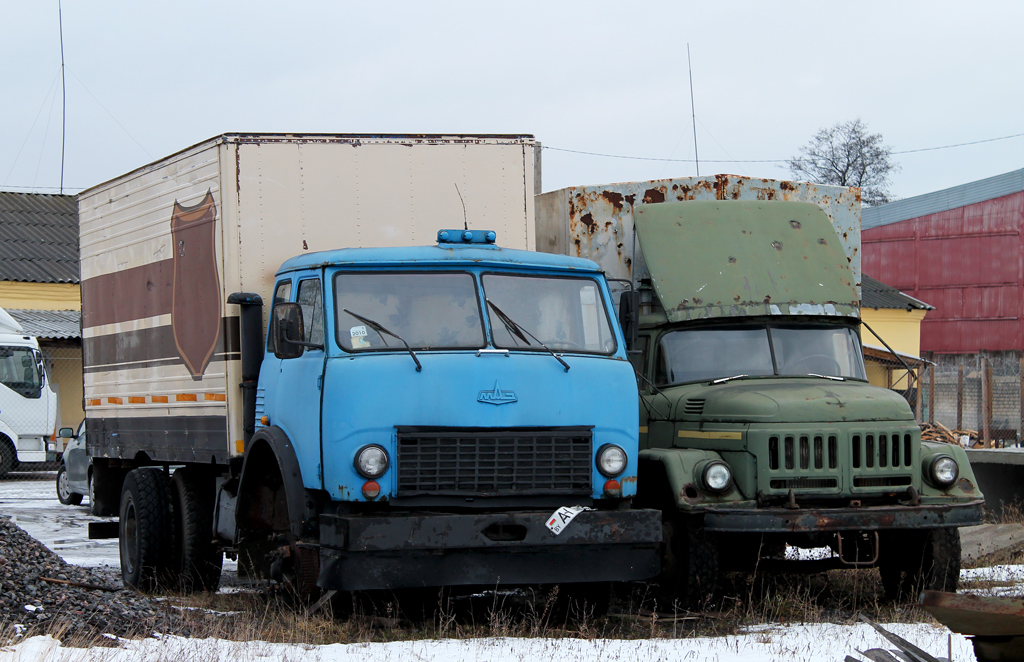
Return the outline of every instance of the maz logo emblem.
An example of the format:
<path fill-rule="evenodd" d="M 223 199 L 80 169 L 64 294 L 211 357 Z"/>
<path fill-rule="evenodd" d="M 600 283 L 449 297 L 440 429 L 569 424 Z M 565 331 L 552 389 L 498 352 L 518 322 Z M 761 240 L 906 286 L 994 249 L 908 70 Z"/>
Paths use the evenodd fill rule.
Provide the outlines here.
<path fill-rule="evenodd" d="M 501 390 L 497 380 L 493 389 L 480 391 L 477 399 L 479 402 L 497 405 L 512 403 L 517 401 L 517 397 L 513 390 Z"/>

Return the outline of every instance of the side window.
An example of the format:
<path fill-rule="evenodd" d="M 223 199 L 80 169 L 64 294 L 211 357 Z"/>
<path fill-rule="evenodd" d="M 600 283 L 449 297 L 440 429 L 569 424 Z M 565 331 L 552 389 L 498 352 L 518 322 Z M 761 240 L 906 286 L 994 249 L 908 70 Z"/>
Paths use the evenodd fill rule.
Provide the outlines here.
<path fill-rule="evenodd" d="M 297 300 L 302 309 L 305 335 L 304 341 L 322 345 L 324 341 L 324 327 L 323 306 L 321 290 L 321 284 L 318 278 L 299 281 Z"/>
<path fill-rule="evenodd" d="M 282 281 L 277 284 L 275 289 L 272 306 L 278 303 L 289 301 L 291 294 L 291 281 Z M 267 351 L 273 353 L 276 349 L 274 329 L 273 328 L 273 323 L 271 320 L 271 327 L 268 332 L 267 345 Z"/>

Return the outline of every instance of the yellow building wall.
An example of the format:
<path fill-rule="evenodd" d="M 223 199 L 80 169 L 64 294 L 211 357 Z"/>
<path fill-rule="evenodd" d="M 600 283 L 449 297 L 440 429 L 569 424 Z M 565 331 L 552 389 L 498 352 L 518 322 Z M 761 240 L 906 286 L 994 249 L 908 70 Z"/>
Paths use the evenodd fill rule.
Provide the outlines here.
<path fill-rule="evenodd" d="M 861 317 L 864 322 L 880 335 L 891 348 L 899 352 L 920 357 L 920 327 L 927 310 L 884 309 L 862 308 Z M 872 385 L 889 388 L 890 371 L 886 366 L 868 362 L 865 367 L 869 381 Z M 861 327 L 862 344 L 885 348 L 885 344 L 866 327 Z M 906 370 L 891 370 L 891 378 L 894 388 L 902 390 L 907 388 Z"/>
<path fill-rule="evenodd" d="M 58 283 L 41 283 L 0 281 L 0 307 L 7 309 L 51 310 L 81 310 L 81 298 L 78 284 Z"/>

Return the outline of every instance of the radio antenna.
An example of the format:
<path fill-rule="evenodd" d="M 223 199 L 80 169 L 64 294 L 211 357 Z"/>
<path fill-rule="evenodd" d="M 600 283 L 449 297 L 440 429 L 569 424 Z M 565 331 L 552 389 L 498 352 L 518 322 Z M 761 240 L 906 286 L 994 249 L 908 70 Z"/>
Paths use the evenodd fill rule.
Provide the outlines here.
<path fill-rule="evenodd" d="M 697 142 L 696 125 L 694 103 L 692 77 L 692 66 L 690 62 L 690 53 L 689 44 L 687 44 L 688 67 L 689 75 L 689 80 L 691 100 L 691 109 L 693 126 L 694 144 L 696 171 L 697 176 L 699 177 L 699 158 L 697 154 Z"/>
<path fill-rule="evenodd" d="M 457 183 L 455 183 L 455 187 L 462 203 L 464 214 L 464 230 L 468 230 L 468 218 L 464 201 L 459 190 Z"/>
<path fill-rule="evenodd" d="M 65 156 L 66 126 L 66 95 L 65 72 L 62 20 L 61 3 L 58 2 L 59 33 L 60 37 L 61 63 L 62 99 L 62 134 L 61 157 L 60 193 L 63 194 Z"/>

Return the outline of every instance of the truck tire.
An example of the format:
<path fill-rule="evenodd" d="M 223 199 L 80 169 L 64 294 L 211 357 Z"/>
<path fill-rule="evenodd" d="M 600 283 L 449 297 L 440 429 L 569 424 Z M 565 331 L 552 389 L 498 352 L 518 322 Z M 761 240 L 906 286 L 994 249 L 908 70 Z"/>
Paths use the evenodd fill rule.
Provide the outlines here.
<path fill-rule="evenodd" d="M 0 435 L 0 477 L 4 476 L 15 468 L 17 464 L 17 460 L 16 451 L 11 440 L 4 435 Z"/>
<path fill-rule="evenodd" d="M 62 462 L 60 465 L 56 479 L 56 491 L 59 502 L 64 505 L 80 505 L 83 499 L 83 495 L 71 492 L 68 482 L 66 465 Z"/>
<path fill-rule="evenodd" d="M 104 464 L 95 463 L 91 466 L 88 473 L 90 507 L 91 515 L 105 517 L 116 516 L 118 512 L 125 474 L 124 470 L 109 467 Z"/>
<path fill-rule="evenodd" d="M 175 472 L 170 483 L 171 498 L 175 513 L 174 521 L 175 541 L 173 571 L 178 580 L 180 590 L 185 593 L 200 591 L 216 591 L 220 581 L 224 553 L 213 541 L 213 482 L 209 477 L 191 469 L 183 468 Z"/>
<path fill-rule="evenodd" d="M 667 516 L 663 523 L 662 572 L 658 580 L 660 589 L 659 607 L 664 610 L 673 610 L 679 608 L 690 610 L 698 610 L 713 602 L 718 588 L 719 563 L 715 537 L 706 532 L 702 523 L 683 516 Z"/>
<path fill-rule="evenodd" d="M 174 544 L 174 529 L 171 519 L 173 515 L 168 480 L 161 468 L 139 468 L 129 472 L 124 481 L 120 505 L 119 538 L 120 562 L 124 584 L 142 592 L 152 592 L 170 583 Z"/>
<path fill-rule="evenodd" d="M 885 536 L 878 566 L 886 596 L 894 600 L 916 600 L 921 591 L 926 590 L 953 592 L 957 590 L 960 568 L 961 544 L 958 528 L 941 528 L 928 530 L 893 532 Z"/>

